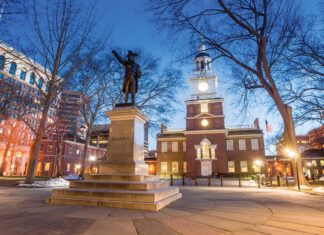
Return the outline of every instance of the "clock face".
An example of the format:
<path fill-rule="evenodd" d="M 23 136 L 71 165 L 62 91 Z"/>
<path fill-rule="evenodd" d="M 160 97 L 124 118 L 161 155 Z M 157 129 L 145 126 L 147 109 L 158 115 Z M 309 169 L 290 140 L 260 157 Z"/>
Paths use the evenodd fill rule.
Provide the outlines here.
<path fill-rule="evenodd" d="M 201 121 L 202 126 L 206 127 L 208 124 L 208 120 L 204 119 Z"/>
<path fill-rule="evenodd" d="M 208 86 L 209 87 L 207 82 L 203 81 L 204 82 L 200 82 L 198 86 L 199 91 L 204 92 L 208 90 Z"/>

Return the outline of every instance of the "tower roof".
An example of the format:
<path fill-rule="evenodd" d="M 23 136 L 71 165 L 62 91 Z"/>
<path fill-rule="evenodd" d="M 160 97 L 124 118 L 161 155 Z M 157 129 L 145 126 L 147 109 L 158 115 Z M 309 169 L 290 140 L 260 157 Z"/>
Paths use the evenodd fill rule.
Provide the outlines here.
<path fill-rule="evenodd" d="M 205 52 L 206 50 L 206 48 L 204 44 L 201 44 L 200 48 L 199 46 L 199 50 L 200 52 L 196 55 L 195 59 L 199 57 L 204 57 L 205 56 L 210 57 L 209 54 Z"/>

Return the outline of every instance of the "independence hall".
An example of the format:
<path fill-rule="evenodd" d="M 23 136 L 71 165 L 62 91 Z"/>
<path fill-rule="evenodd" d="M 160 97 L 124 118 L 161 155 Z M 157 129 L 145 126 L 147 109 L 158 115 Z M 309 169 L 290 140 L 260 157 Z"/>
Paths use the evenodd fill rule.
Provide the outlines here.
<path fill-rule="evenodd" d="M 44 67 L 3 42 L 0 41 L 0 175 L 25 175 L 31 144 L 34 139 L 33 127 L 35 128 L 40 118 L 42 106 L 42 93 L 47 92 L 47 83 L 45 78 L 50 75 L 46 74 Z M 48 123 L 52 123 L 58 119 L 63 119 L 58 129 L 61 130 L 60 136 L 63 136 L 63 140 L 60 144 L 62 155 L 62 167 L 61 171 L 63 175 L 74 174 L 78 174 L 80 169 L 84 145 L 84 138 L 85 124 L 80 111 L 82 100 L 81 94 L 71 91 L 63 91 L 57 101 L 50 107 L 49 114 Z M 58 154 L 58 133 L 52 131 L 43 139 L 40 153 L 37 164 L 36 175 L 53 175 L 55 171 L 55 161 Z M 108 137 L 109 125 L 96 125 L 92 131 L 86 170 L 95 173 L 97 169 L 95 164 L 96 160 L 102 158 L 106 150 L 108 142 Z"/>

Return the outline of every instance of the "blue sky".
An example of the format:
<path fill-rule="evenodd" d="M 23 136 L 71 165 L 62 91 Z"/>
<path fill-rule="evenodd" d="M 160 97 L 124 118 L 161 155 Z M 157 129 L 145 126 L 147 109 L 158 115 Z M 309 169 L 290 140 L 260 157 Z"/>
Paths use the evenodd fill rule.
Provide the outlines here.
<path fill-rule="evenodd" d="M 107 22 L 107 27 L 113 29 L 112 39 L 114 44 L 125 49 L 130 49 L 139 47 L 144 48 L 148 52 L 154 55 L 162 58 L 162 63 L 167 63 L 178 57 L 171 49 L 173 45 L 168 45 L 164 33 L 157 32 L 154 25 L 150 20 L 149 16 L 143 14 L 142 10 L 145 6 L 145 0 L 139 0 L 134 1 L 130 0 L 125 0 L 113 1 L 99 0 L 98 5 L 101 13 L 104 14 L 104 21 Z M 253 124 L 253 121 L 257 116 L 260 120 L 261 129 L 265 130 L 265 118 L 269 121 L 273 128 L 273 132 L 264 134 L 271 136 L 280 130 L 281 118 L 276 114 L 267 113 L 267 107 L 263 106 L 256 106 L 248 110 L 248 119 L 242 120 L 241 116 L 236 107 L 232 103 L 235 99 L 239 99 L 238 95 L 226 93 L 226 82 L 231 78 L 223 67 L 214 60 L 213 67 L 218 77 L 219 84 L 218 91 L 220 96 L 224 98 L 224 106 L 225 122 L 226 126 L 246 124 Z M 179 110 L 178 114 L 174 117 L 169 125 L 170 128 L 185 128 L 185 108 L 184 101 L 190 97 L 189 80 L 190 76 L 190 72 L 194 69 L 193 58 L 183 65 L 182 70 L 187 81 L 188 89 L 178 96 L 179 102 L 178 108 Z M 320 0 L 313 0 L 301 2 L 306 9 L 314 10 L 317 7 Z M 311 124 L 307 124 L 296 128 L 296 134 L 306 134 L 308 130 L 318 126 Z M 150 149 L 155 149 L 155 139 L 150 137 Z"/>

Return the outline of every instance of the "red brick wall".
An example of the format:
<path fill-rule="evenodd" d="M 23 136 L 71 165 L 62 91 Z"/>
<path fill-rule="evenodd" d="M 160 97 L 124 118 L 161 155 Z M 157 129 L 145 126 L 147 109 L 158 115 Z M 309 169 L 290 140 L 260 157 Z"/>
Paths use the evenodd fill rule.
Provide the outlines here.
<path fill-rule="evenodd" d="M 217 160 L 214 160 L 212 164 L 212 174 L 221 173 L 227 173 L 227 163 L 226 148 L 226 144 L 225 133 L 221 133 L 217 134 L 190 134 L 186 135 L 187 155 L 186 153 L 187 161 L 187 176 L 201 176 L 201 168 L 200 161 L 196 160 L 196 150 L 194 145 L 200 145 L 201 141 L 205 138 L 209 140 L 213 144 L 217 144 L 216 152 L 216 156 Z"/>

